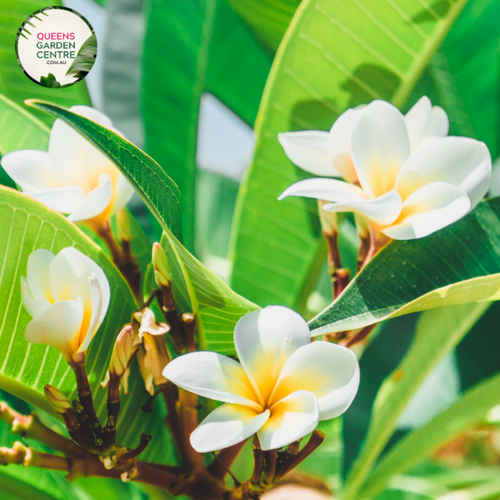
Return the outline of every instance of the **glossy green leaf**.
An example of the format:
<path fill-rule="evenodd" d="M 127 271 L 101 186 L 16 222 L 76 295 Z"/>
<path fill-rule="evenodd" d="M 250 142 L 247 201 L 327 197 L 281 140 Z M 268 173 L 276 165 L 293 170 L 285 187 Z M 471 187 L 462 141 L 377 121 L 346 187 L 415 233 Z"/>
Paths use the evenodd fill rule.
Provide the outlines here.
<path fill-rule="evenodd" d="M 342 0 L 305 0 L 299 7 L 278 51 L 265 90 L 256 126 L 257 140 L 253 161 L 241 191 L 234 231 L 232 288 L 260 305 L 279 303 L 301 310 L 323 263 L 325 252 L 314 200 L 295 198 L 278 202 L 277 197 L 290 185 L 307 175 L 288 160 L 277 139 L 278 132 L 308 129 L 328 130 L 337 116 L 347 108 L 379 98 L 391 101 L 400 107 L 404 104 L 431 57 L 465 4 L 465 0 L 442 2 L 443 8 L 438 12 L 423 2 L 377 3 L 361 0 L 346 2 Z"/>
<path fill-rule="evenodd" d="M 106 373 L 114 340 L 121 326 L 128 323 L 136 306 L 132 295 L 124 280 L 102 251 L 75 226 L 59 214 L 22 194 L 7 188 L 0 188 L 0 231 L 4 236 L 0 242 L 0 294 L 2 298 L 0 308 L 0 388 L 52 414 L 43 394 L 43 385 L 50 384 L 58 387 L 71 399 L 76 396 L 73 374 L 60 353 L 51 347 L 25 342 L 24 331 L 31 318 L 22 305 L 20 294 L 20 277 L 26 274 L 26 266 L 29 255 L 37 248 L 46 248 L 55 254 L 65 247 L 73 246 L 94 260 L 106 273 L 112 292 L 111 301 L 107 315 L 88 352 L 86 366 L 94 393 L 97 411 L 102 418 L 105 414 L 106 391 L 98 388 Z M 161 421 L 161 415 L 147 415 L 138 410 L 145 402 L 144 385 L 135 365 L 130 378 L 130 396 L 123 396 L 118 438 L 122 443 L 131 446 L 137 446 L 139 433 L 146 430 L 156 438 L 147 449 L 145 455 L 165 460 L 171 459 L 171 451 L 160 440 L 168 438 Z"/>
<path fill-rule="evenodd" d="M 97 38 L 94 32 L 83 44 L 80 49 L 76 57 L 68 70 L 66 74 L 75 73 L 85 73 L 77 76 L 85 76 L 92 68 L 95 62 L 97 55 Z"/>
<path fill-rule="evenodd" d="M 177 237 L 181 239 L 181 229 L 180 225 L 181 215 L 179 190 L 175 184 L 154 160 L 134 145 L 114 132 L 86 118 L 51 103 L 30 100 L 29 104 L 63 120 L 75 129 L 113 162 L 117 166 L 136 189 L 155 216 L 165 229 L 170 229 Z"/>
<path fill-rule="evenodd" d="M 385 380 L 378 392 L 373 409 L 367 436 L 361 452 L 350 470 L 343 494 L 342 500 L 357 499 L 363 484 L 367 479 L 376 460 L 393 434 L 399 417 L 416 391 L 439 361 L 457 345 L 482 315 L 489 305 L 489 303 L 449 307 L 426 312 L 419 318 L 414 339 L 408 351 L 396 370 Z"/>
<path fill-rule="evenodd" d="M 292 19 L 295 12 L 300 4 L 301 0 L 229 0 L 235 11 L 239 13 L 252 29 L 260 41 L 272 52 L 276 51 Z"/>
<path fill-rule="evenodd" d="M 335 302 L 309 323 L 314 335 L 363 327 L 392 317 L 448 305 L 500 300 L 500 198 L 494 198 L 480 203 L 471 214 L 454 224 L 425 238 L 408 241 L 393 241 L 374 258 L 351 283 Z"/>
<path fill-rule="evenodd" d="M 370 498 L 384 487 L 390 477 L 405 471 L 424 459 L 437 449 L 469 429 L 474 425 L 483 422 L 490 409 L 494 406 L 500 404 L 500 375 L 496 375 L 466 392 L 460 400 L 423 427 L 409 434 L 396 445 L 380 462 L 370 476 L 361 493 L 361 498 Z"/>
<path fill-rule="evenodd" d="M 229 355 L 235 355 L 233 335 L 236 322 L 244 315 L 259 308 L 254 304 L 236 294 L 219 278 L 202 264 L 186 250 L 170 232 L 165 232 L 161 242 L 166 254 L 172 277 L 172 283 L 175 301 L 180 312 L 193 312 L 197 319 L 197 336 L 200 348 L 210 350 Z"/>
<path fill-rule="evenodd" d="M 3 0 L 0 12 L 0 93 L 22 106 L 26 98 L 48 99 L 67 107 L 77 104 L 89 104 L 90 102 L 84 80 L 70 87 L 57 89 L 45 88 L 35 83 L 27 77 L 17 62 L 15 47 L 16 35 L 23 21 L 31 14 L 44 7 L 62 5 L 60 0 L 49 2 L 41 0 Z M 49 125 L 53 123 L 54 119 L 46 114 L 34 111 L 35 115 Z"/>
<path fill-rule="evenodd" d="M 4 96 L 0 94 L 0 157 L 10 152 L 20 149 L 48 149 L 49 130 L 47 126 L 29 113 Z M 0 165 L 0 184 L 6 185 L 10 187 L 16 186 Z"/>
<path fill-rule="evenodd" d="M 468 115 L 474 135 L 488 145 L 493 158 L 497 157 L 500 152 L 500 136 L 499 132 L 500 118 L 500 95 L 498 91 L 500 83 L 500 59 L 498 53 L 498 48 L 500 41 L 500 30 L 496 20 L 500 15 L 500 4 L 494 0 L 470 0 L 468 4 L 443 43 L 442 53 L 453 77 L 457 92 L 463 102 L 463 111 Z"/>
<path fill-rule="evenodd" d="M 196 0 L 188 3 L 175 0 L 148 0 L 145 10 L 146 30 L 143 63 L 142 108 L 146 138 L 146 151 L 156 159 L 167 173 L 178 185 L 183 197 L 183 231 L 186 247 L 192 251 L 194 244 L 194 232 L 196 177 L 196 148 L 200 100 L 203 92 L 211 92 L 247 122 L 253 123 L 270 65 L 270 58 L 245 24 L 231 9 L 225 0 Z"/>

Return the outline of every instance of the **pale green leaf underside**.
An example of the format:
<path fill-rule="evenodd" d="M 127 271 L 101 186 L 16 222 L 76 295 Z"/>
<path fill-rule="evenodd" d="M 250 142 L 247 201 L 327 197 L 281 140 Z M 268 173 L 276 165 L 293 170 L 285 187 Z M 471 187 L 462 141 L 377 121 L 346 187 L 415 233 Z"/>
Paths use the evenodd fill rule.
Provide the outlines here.
<path fill-rule="evenodd" d="M 105 416 L 105 405 L 106 391 L 97 387 L 105 377 L 114 340 L 120 328 L 129 321 L 136 306 L 132 295 L 124 280 L 102 251 L 75 226 L 62 216 L 24 195 L 8 188 L 0 188 L 0 231 L 3 236 L 0 245 L 0 388 L 48 412 L 53 413 L 43 395 L 43 385 L 50 384 L 61 389 L 70 399 L 75 397 L 74 377 L 64 358 L 56 349 L 43 345 L 30 344 L 24 340 L 24 331 L 31 318 L 22 305 L 20 294 L 20 277 L 26 274 L 27 259 L 35 249 L 44 248 L 55 254 L 70 245 L 92 258 L 104 271 L 112 288 L 111 300 L 107 315 L 88 351 L 86 366 L 95 397 L 96 406 L 101 417 Z M 163 460 L 166 455 L 160 441 L 164 432 L 161 417 L 143 414 L 139 409 L 145 401 L 144 384 L 135 366 L 130 379 L 130 395 L 123 397 L 120 416 L 119 437 L 124 445 L 136 446 L 138 433 L 146 431 L 154 435 L 156 439 L 148 448 L 146 454 Z"/>
<path fill-rule="evenodd" d="M 46 102 L 30 100 L 29 104 L 63 120 L 75 129 L 113 162 L 121 171 L 141 196 L 148 207 L 164 228 L 172 231 L 181 240 L 181 217 L 180 194 L 176 185 L 154 160 L 134 145 L 114 132 L 88 119 L 56 105 Z"/>
<path fill-rule="evenodd" d="M 352 282 L 335 302 L 309 323 L 314 335 L 362 327 L 392 317 L 442 306 L 475 302 L 500 300 L 500 198 L 494 198 L 480 203 L 471 214 L 454 224 L 425 238 L 408 241 L 393 241 L 374 258 Z"/>
<path fill-rule="evenodd" d="M 307 175 L 288 160 L 277 139 L 279 132 L 309 129 L 328 130 L 338 115 L 346 109 L 379 98 L 391 101 L 399 106 L 403 105 L 432 55 L 443 39 L 466 2 L 462 0 L 442 2 L 444 8 L 436 9 L 427 2 L 384 0 L 376 3 L 366 0 L 304 0 L 298 9 L 279 48 L 267 83 L 256 124 L 257 141 L 253 161 L 241 190 L 233 236 L 233 271 L 231 284 L 234 290 L 260 305 L 278 303 L 301 309 L 320 270 L 325 252 L 314 200 L 291 198 L 278 202 L 277 197 L 291 184 Z"/>
<path fill-rule="evenodd" d="M 233 336 L 235 324 L 244 315 L 259 308 L 257 306 L 234 292 L 218 277 L 204 266 L 183 247 L 171 233 L 165 232 L 161 243 L 166 253 L 172 277 L 174 297 L 178 308 L 183 312 L 193 312 L 197 318 L 197 327 L 199 347 L 229 355 L 235 355 Z"/>

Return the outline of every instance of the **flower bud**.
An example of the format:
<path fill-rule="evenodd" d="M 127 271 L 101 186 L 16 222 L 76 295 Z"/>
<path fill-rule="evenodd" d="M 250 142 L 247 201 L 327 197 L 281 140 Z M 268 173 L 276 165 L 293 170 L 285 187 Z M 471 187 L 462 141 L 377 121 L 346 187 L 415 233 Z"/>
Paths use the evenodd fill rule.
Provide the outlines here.
<path fill-rule="evenodd" d="M 129 216 L 125 208 L 118 211 L 116 216 L 117 218 L 117 227 L 118 239 L 121 241 L 126 241 L 130 242 L 132 239 Z"/>
<path fill-rule="evenodd" d="M 147 391 L 154 396 L 154 387 L 166 383 L 167 379 L 163 375 L 163 371 L 165 367 L 170 361 L 170 357 L 164 340 L 161 336 L 145 334 L 143 337 L 143 343 L 139 346 L 138 353 L 138 359 L 140 371 L 144 381 Z"/>
<path fill-rule="evenodd" d="M 137 348 L 134 344 L 134 333 L 131 325 L 126 325 L 119 334 L 116 340 L 110 362 L 109 369 L 110 374 L 115 376 L 122 377 L 126 370 Z"/>
<path fill-rule="evenodd" d="M 46 385 L 44 388 L 45 396 L 48 401 L 53 409 L 58 413 L 62 415 L 66 413 L 71 409 L 71 405 L 69 401 L 60 390 L 50 385 Z"/>
<path fill-rule="evenodd" d="M 160 244 L 156 242 L 153 246 L 152 257 L 153 264 L 155 276 L 155 280 L 158 286 L 170 286 L 171 280 L 170 270 L 168 264 L 167 260 L 166 255 Z"/>

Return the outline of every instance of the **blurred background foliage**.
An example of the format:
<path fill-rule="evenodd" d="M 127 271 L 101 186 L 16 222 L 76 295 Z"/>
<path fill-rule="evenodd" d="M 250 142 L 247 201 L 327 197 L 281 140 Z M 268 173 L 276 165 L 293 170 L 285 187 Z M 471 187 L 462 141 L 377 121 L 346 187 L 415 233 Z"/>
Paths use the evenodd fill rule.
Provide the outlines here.
<path fill-rule="evenodd" d="M 388 0 L 371 3 L 388 24 L 381 27 L 365 16 L 369 2 L 346 0 L 332 3 L 333 14 L 319 1 L 309 25 L 294 14 L 305 6 L 298 0 L 68 0 L 63 3 L 87 16 L 98 36 L 99 59 L 87 79 L 67 89 L 45 89 L 26 78 L 16 61 L 14 46 L 16 32 L 26 16 L 43 7 L 59 3 L 39 0 L 0 0 L 0 92 L 40 120 L 35 127 L 46 130 L 54 118 L 23 105 L 26 98 L 40 98 L 66 106 L 89 103 L 109 115 L 126 137 L 150 154 L 177 184 L 182 194 L 184 245 L 208 267 L 242 295 L 261 306 L 276 302 L 296 308 L 309 318 L 331 303 L 331 293 L 315 206 L 305 200 L 274 206 L 280 188 L 303 175 L 280 152 L 276 132 L 304 128 L 327 129 L 340 111 L 378 96 L 392 100 L 405 111 L 424 93 L 449 113 L 452 134 L 472 136 L 486 142 L 495 161 L 500 153 L 500 0 L 469 0 L 455 21 L 450 13 L 461 2 L 408 0 L 396 8 L 406 16 L 403 23 L 391 25 Z M 499 415 L 492 414 L 444 447 L 430 451 L 425 460 L 391 480 L 377 500 L 454 499 L 454 490 L 466 488 L 465 500 L 500 498 L 500 460 Z M 428 324 L 427 312 L 390 320 L 380 325 L 361 358 L 361 386 L 357 397 L 345 417 L 328 424 L 328 442 L 303 465 L 303 471 L 337 490 L 365 440 L 375 398 L 384 380 L 396 369 L 412 341 L 419 324 Z M 385 447 L 386 453 L 411 430 L 420 428 L 458 401 L 462 393 L 500 372 L 499 303 L 483 310 L 461 308 L 467 331 L 454 350 L 442 357 L 397 420 L 395 433 Z M 68 485 L 58 473 L 26 471 L 10 467 L 0 471 L 2 498 L 78 499 L 111 498 L 168 498 L 162 493 L 116 482 L 78 480 Z M 21 130 L 15 130 L 0 100 L 0 155 L 16 149 Z M 347 268 L 355 266 L 357 237 L 350 217 L 343 218 L 341 248 Z M 152 242 L 161 239 L 161 228 L 137 196 L 130 207 Z M 395 56 L 380 67 L 369 62 L 374 50 L 387 50 Z M 381 39 L 380 31 L 393 34 L 403 48 L 401 54 Z M 7 446 L 13 441 L 5 426 L 0 426 L 0 443 Z M 249 474 L 243 453 L 235 467 L 236 474 Z M 404 22 L 413 28 L 400 39 L 395 34 Z M 493 193 L 500 193 L 500 175 L 494 174 Z M 0 183 L 12 186 L 11 180 L 0 171 Z M 310 48 L 321 46 L 325 50 L 322 58 Z M 14 406 L 24 404 L 3 394 Z M 430 36 L 438 29 L 447 37 Z M 47 145 L 32 142 L 30 147 L 43 148 Z"/>

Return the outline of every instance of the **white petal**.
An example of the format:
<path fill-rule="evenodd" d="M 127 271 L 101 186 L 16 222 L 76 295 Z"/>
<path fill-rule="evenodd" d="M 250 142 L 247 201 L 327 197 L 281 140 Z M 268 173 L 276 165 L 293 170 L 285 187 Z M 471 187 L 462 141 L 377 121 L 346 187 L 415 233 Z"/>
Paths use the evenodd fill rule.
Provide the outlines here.
<path fill-rule="evenodd" d="M 350 349 L 326 342 L 317 341 L 298 349 L 290 358 L 283 369 L 272 398 L 272 402 L 281 400 L 285 397 L 297 391 L 308 391 L 314 393 L 318 399 L 320 415 L 320 420 L 335 418 L 345 412 L 352 402 L 356 394 L 359 384 L 359 365 L 355 354 Z"/>
<path fill-rule="evenodd" d="M 139 338 L 143 337 L 145 333 L 149 333 L 151 335 L 163 335 L 169 331 L 168 325 L 162 324 L 157 324 L 155 316 L 152 310 L 146 307 L 146 311 L 142 315 L 140 321 L 140 325 L 138 333 Z"/>
<path fill-rule="evenodd" d="M 213 411 L 208 417 L 204 419 L 191 435 L 190 440 L 192 447 L 199 453 L 206 453 L 223 449 L 241 442 L 255 434 L 265 423 L 268 420 L 270 412 L 268 410 L 259 414 L 254 410 L 248 407 L 234 404 L 224 404 Z"/>
<path fill-rule="evenodd" d="M 405 200 L 401 214 L 396 224 L 381 231 L 392 239 L 403 240 L 421 238 L 433 233 L 451 224 L 466 215 L 471 207 L 470 200 L 466 193 L 456 186 L 442 182 L 435 182 L 426 185 L 416 191 Z"/>
<path fill-rule="evenodd" d="M 108 281 L 102 269 L 91 259 L 79 251 L 72 247 L 68 247 L 59 252 L 50 265 L 49 274 L 50 276 L 51 290 L 55 300 L 67 300 L 71 291 L 71 288 L 81 276 L 87 273 L 92 273 L 98 283 L 102 296 L 102 308 L 98 323 L 101 323 L 104 318 L 108 308 L 110 299 L 110 289 Z"/>
<path fill-rule="evenodd" d="M 350 109 L 340 115 L 334 123 L 330 131 L 327 146 L 327 154 L 334 167 L 347 182 L 353 183 L 357 181 L 357 175 L 354 166 L 351 154 L 351 141 L 352 129 L 355 121 L 361 112 L 361 109 Z"/>
<path fill-rule="evenodd" d="M 261 447 L 264 450 L 278 449 L 291 443 L 307 435 L 315 429 L 319 421 L 319 409 L 317 397 L 313 393 L 306 391 L 298 391 L 288 396 L 272 406 L 271 411 L 271 415 L 269 419 L 257 434 L 259 438 Z"/>
<path fill-rule="evenodd" d="M 280 306 L 270 306 L 261 310 L 252 312 L 242 317 L 235 326 L 234 340 L 239 359 L 260 400 L 261 404 L 265 406 L 272 392 L 284 365 L 296 349 L 311 342 L 310 331 L 306 322 L 299 314 L 288 308 Z"/>
<path fill-rule="evenodd" d="M 402 166 L 410 154 L 409 140 L 403 115 L 397 108 L 388 102 L 375 100 L 363 109 L 354 124 L 352 132 L 352 156 L 355 168 L 362 188 L 373 196 L 378 197 L 392 190 Z"/>
<path fill-rule="evenodd" d="M 405 164 L 397 182 L 396 188 L 404 199 L 417 189 L 428 183 L 440 181 L 455 185 L 467 193 L 471 200 L 472 208 L 474 208 L 488 191 L 490 182 L 492 168 L 491 163 L 491 157 L 487 146 L 482 142 L 467 137 L 446 137 L 435 141 L 411 156 Z"/>
<path fill-rule="evenodd" d="M 74 211 L 71 214 L 67 219 L 74 222 L 91 219 L 103 213 L 107 208 L 110 203 L 112 192 L 112 188 L 109 176 L 106 174 L 101 174 L 99 181 L 99 186 L 90 192 L 88 194 L 82 204 Z"/>
<path fill-rule="evenodd" d="M 365 200 L 367 199 L 366 193 L 358 187 L 345 182 L 333 179 L 317 178 L 313 178 L 296 182 L 286 189 L 277 200 L 281 200 L 289 196 L 298 196 L 318 199 L 320 200 L 340 202 L 346 203 Z"/>
<path fill-rule="evenodd" d="M 25 193 L 30 197 L 44 204 L 49 208 L 63 214 L 69 214 L 78 209 L 78 207 L 85 201 L 86 196 L 83 190 L 77 185 L 63 187 L 53 188 L 40 191 Z"/>
<path fill-rule="evenodd" d="M 134 189 L 125 177 L 120 172 L 113 187 L 113 192 L 110 209 L 109 216 L 113 215 L 123 208 L 129 202 L 133 195 Z"/>
<path fill-rule="evenodd" d="M 327 143 L 329 135 L 326 131 L 311 131 L 288 132 L 278 134 L 278 138 L 289 159 L 295 164 L 304 170 L 313 174 L 323 176 L 340 176 L 339 172 L 334 167 L 327 155 Z"/>
<path fill-rule="evenodd" d="M 44 297 L 42 300 L 35 300 L 29 291 L 29 287 L 26 279 L 23 275 L 21 278 L 21 296 L 23 304 L 26 309 L 32 318 L 42 313 L 50 304 Z"/>
<path fill-rule="evenodd" d="M 241 365 L 232 359 L 217 353 L 200 351 L 180 356 L 169 363 L 163 371 L 163 376 L 185 390 L 204 397 L 224 402 L 247 406 L 262 412 L 262 408 L 256 401 L 256 395 Z"/>
<path fill-rule="evenodd" d="M 41 314 L 37 316 L 27 325 L 25 337 L 28 342 L 39 344 L 46 344 L 54 347 L 63 353 L 67 358 L 72 356 L 78 348 L 79 344 L 79 338 L 83 317 L 83 300 L 79 298 L 71 302 L 58 302 L 49 306 Z"/>
<path fill-rule="evenodd" d="M 31 253 L 28 259 L 27 266 L 27 281 L 31 295 L 36 300 L 42 302 L 52 302 L 54 301 L 50 286 L 49 267 L 55 256 L 49 251 L 45 249 L 39 249 Z"/>
<path fill-rule="evenodd" d="M 22 150 L 12 152 L 7 154 L 1 158 L 1 164 L 7 173 L 21 188 L 24 192 L 36 191 L 56 187 L 63 187 L 63 183 L 57 174 L 54 168 L 47 152 L 36 150 Z"/>
<path fill-rule="evenodd" d="M 437 106 L 432 107 L 431 101 L 424 95 L 408 112 L 405 116 L 405 121 L 407 128 L 410 141 L 410 146 L 412 153 L 426 146 L 432 141 L 438 138 L 447 136 L 449 129 L 449 120 L 447 114 L 441 107 Z"/>
<path fill-rule="evenodd" d="M 344 212 L 351 211 L 359 214 L 369 220 L 381 225 L 387 225 L 392 223 L 397 219 L 400 214 L 402 206 L 402 201 L 400 195 L 395 191 L 391 191 L 375 199 L 367 200 L 363 200 L 351 202 L 325 204 L 323 210 L 334 212 Z"/>

